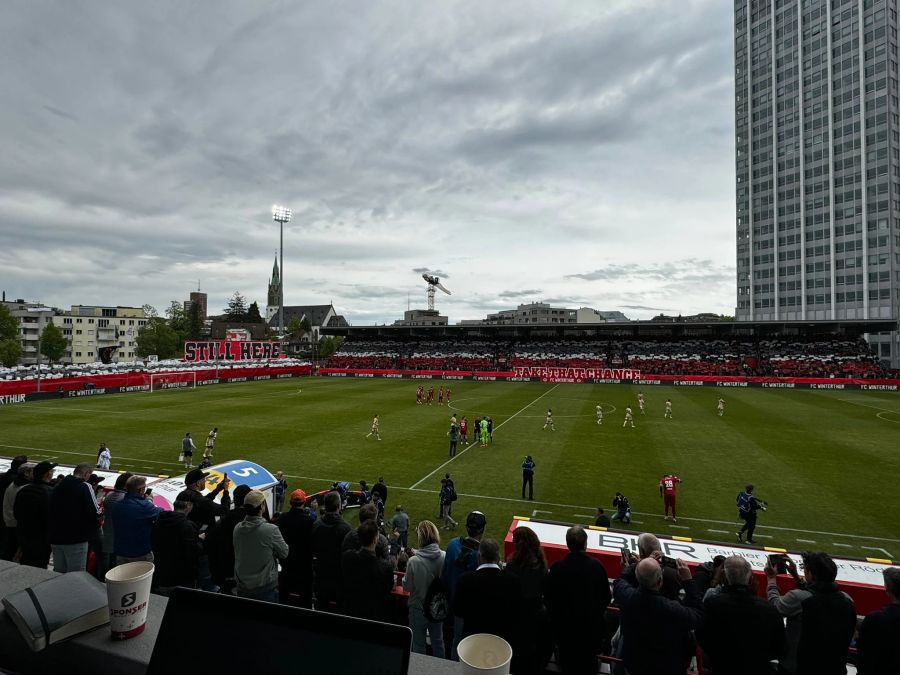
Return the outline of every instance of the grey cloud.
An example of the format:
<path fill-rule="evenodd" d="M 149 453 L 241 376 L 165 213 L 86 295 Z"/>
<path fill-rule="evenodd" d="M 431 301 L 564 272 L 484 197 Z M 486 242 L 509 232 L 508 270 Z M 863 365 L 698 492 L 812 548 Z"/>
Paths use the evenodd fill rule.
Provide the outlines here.
<path fill-rule="evenodd" d="M 45 110 L 58 117 L 74 122 L 78 122 L 80 120 L 76 116 L 72 114 L 55 107 L 46 104 L 41 107 Z"/>
<path fill-rule="evenodd" d="M 498 294 L 498 298 L 512 299 L 538 296 L 542 293 L 541 289 L 526 289 L 522 290 L 507 290 Z"/>
<path fill-rule="evenodd" d="M 668 309 L 655 307 L 651 307 L 643 305 L 634 305 L 622 304 L 617 306 L 620 308 L 646 311 L 661 312 L 670 312 L 674 310 Z"/>
<path fill-rule="evenodd" d="M 426 267 L 418 267 L 411 270 L 418 274 L 427 274 L 438 277 L 443 278 L 450 278 L 450 275 L 443 271 L 439 269 L 434 269 Z"/>

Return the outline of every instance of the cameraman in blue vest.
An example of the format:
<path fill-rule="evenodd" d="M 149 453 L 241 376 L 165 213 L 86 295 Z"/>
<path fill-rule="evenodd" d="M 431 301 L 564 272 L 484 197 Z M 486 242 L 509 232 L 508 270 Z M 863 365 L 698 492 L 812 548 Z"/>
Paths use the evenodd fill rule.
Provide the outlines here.
<path fill-rule="evenodd" d="M 757 517 L 757 512 L 761 510 L 765 511 L 768 503 L 752 495 L 754 488 L 753 484 L 748 484 L 743 492 L 739 493 L 736 499 L 736 504 L 739 511 L 739 517 L 745 521 L 743 528 L 737 533 L 738 541 L 744 542 L 743 536 L 746 531 L 747 536 L 747 543 L 754 543 L 753 537 L 753 533 L 756 527 Z"/>

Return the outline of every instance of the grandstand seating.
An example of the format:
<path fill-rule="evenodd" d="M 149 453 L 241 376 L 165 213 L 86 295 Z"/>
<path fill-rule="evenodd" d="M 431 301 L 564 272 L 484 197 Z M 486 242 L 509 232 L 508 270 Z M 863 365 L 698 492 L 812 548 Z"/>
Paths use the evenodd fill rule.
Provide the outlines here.
<path fill-rule="evenodd" d="M 756 343 L 718 340 L 650 341 L 583 341 L 472 342 L 430 341 L 408 342 L 384 341 L 346 341 L 338 352 L 327 360 L 327 366 L 333 368 L 431 370 L 490 370 L 532 366 L 597 368 L 608 367 L 631 367 L 649 375 L 675 375 L 875 378 L 887 375 L 865 341 L 845 340 L 821 340 L 805 342 L 785 339 L 761 341 Z"/>
<path fill-rule="evenodd" d="M 151 374 L 159 372 L 186 372 L 208 370 L 216 367 L 220 372 L 236 368 L 243 368 L 252 366 L 283 367 L 310 365 L 310 361 L 305 359 L 282 358 L 284 359 L 260 361 L 220 361 L 187 362 L 175 359 L 152 362 L 113 363 L 105 364 L 99 362 L 90 364 L 66 365 L 40 365 L 40 377 L 44 380 L 50 380 L 75 377 L 113 375 L 141 372 Z M 8 368 L 0 367 L 0 381 L 25 380 L 37 379 L 38 367 L 33 365 Z"/>

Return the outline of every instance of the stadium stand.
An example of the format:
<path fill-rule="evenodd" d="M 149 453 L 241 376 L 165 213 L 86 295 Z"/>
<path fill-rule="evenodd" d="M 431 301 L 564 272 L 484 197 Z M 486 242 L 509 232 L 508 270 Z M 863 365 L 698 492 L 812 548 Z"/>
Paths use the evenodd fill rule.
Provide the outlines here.
<path fill-rule="evenodd" d="M 289 367 L 310 365 L 310 361 L 305 359 L 284 358 L 257 362 L 253 361 L 207 361 L 187 362 L 179 360 L 168 360 L 152 362 L 114 363 L 106 364 L 100 363 L 72 365 L 40 365 L 40 377 L 44 380 L 52 380 L 76 377 L 140 373 L 152 374 L 166 372 L 187 372 L 208 370 L 217 368 L 221 372 L 237 368 L 262 365 L 269 367 Z M 0 367 L 0 381 L 27 380 L 37 379 L 39 367 L 32 365 L 27 366 Z"/>

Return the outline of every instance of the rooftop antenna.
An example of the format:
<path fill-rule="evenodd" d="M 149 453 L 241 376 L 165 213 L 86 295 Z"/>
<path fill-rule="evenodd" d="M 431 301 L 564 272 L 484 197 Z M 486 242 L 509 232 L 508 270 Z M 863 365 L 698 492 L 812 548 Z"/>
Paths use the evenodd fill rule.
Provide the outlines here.
<path fill-rule="evenodd" d="M 435 276 L 432 276 L 426 273 L 427 274 L 422 274 L 422 278 L 428 283 L 427 296 L 427 309 L 430 311 L 434 311 L 434 307 L 435 289 L 439 289 L 448 295 L 452 293 L 442 285 L 439 278 Z"/>

